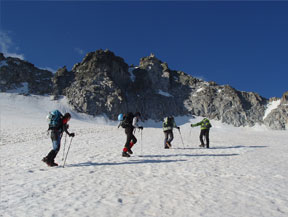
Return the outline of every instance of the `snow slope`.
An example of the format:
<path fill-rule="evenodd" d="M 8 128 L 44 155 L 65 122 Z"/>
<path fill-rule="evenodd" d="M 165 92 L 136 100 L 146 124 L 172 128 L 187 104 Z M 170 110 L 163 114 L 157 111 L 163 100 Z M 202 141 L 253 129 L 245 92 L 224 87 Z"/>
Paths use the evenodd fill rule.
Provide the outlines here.
<path fill-rule="evenodd" d="M 133 149 L 134 155 L 129 159 L 120 157 L 125 139 L 123 130 L 116 127 L 117 123 L 107 121 L 103 118 L 93 118 L 73 112 L 64 99 L 52 102 L 49 97 L 31 96 L 27 97 L 14 94 L 0 93 L 1 115 L 1 143 L 0 147 L 1 167 L 1 175 L 0 216 L 10 217 L 37 216 L 99 216 L 103 217 L 150 216 L 163 217 L 167 216 L 188 217 L 192 216 L 219 217 L 255 217 L 288 216 L 288 161 L 287 131 L 274 131 L 259 127 L 251 128 L 235 128 L 212 120 L 213 127 L 210 132 L 212 149 L 198 149 L 200 128 L 191 128 L 189 122 L 201 121 L 201 118 L 192 119 L 187 117 L 177 118 L 176 123 L 180 125 L 184 143 L 184 149 L 178 131 L 174 129 L 173 149 L 168 150 L 163 148 L 163 135 L 160 123 L 144 123 L 142 142 L 140 132 L 136 132 L 138 142 Z M 48 112 L 54 108 L 71 112 L 73 117 L 70 122 L 70 132 L 75 132 L 65 168 L 60 167 L 54 168 L 48 167 L 40 160 L 51 150 L 51 141 L 46 133 L 47 125 L 45 118 Z M 65 136 L 55 162 L 62 164 Z M 67 136 L 65 152 L 71 140 Z"/>

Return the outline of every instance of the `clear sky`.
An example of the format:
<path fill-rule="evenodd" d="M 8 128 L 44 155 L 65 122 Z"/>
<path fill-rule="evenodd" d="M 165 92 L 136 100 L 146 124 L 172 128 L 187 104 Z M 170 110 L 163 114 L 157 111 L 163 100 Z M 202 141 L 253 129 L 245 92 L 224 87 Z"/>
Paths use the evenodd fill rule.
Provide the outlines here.
<path fill-rule="evenodd" d="M 65 65 L 70 69 L 76 62 L 81 62 L 86 53 L 102 48 L 111 50 L 117 55 L 123 57 L 127 64 L 138 65 L 140 58 L 154 53 L 156 57 L 167 63 L 170 68 L 176 70 L 181 70 L 195 77 L 201 78 L 207 81 L 214 81 L 219 84 L 228 84 L 241 91 L 254 91 L 267 98 L 275 96 L 280 98 L 284 92 L 288 90 L 288 1 L 272 2 L 238 2 L 232 1 L 214 2 L 185 1 L 179 2 L 160 1 L 156 2 L 150 1 L 146 2 L 132 1 L 121 2 L 75 1 L 68 2 L 44 1 L 37 2 L 7 1 L 1 0 L 1 18 L 0 49 L 5 55 L 18 56 L 34 64 L 38 67 L 56 70 Z"/>

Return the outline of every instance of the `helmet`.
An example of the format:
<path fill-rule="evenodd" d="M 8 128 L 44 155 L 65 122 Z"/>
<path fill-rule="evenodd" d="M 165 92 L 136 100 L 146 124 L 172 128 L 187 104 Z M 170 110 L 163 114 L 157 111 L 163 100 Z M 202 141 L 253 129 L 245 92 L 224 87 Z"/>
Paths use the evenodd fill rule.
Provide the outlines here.
<path fill-rule="evenodd" d="M 119 114 L 118 116 L 118 120 L 121 121 L 123 121 L 123 114 Z"/>

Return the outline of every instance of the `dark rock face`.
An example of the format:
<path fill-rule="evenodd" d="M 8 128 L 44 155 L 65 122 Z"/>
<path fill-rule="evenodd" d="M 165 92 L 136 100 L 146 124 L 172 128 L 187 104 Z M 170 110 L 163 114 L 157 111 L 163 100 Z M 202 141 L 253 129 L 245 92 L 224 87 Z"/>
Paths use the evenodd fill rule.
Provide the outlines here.
<path fill-rule="evenodd" d="M 65 65 L 63 68 L 58 69 L 54 76 L 52 80 L 53 84 L 53 95 L 57 97 L 60 95 L 66 95 L 65 89 L 70 86 L 74 79 L 74 77 L 75 77 L 73 72 L 69 72 L 66 67 Z"/>
<path fill-rule="evenodd" d="M 98 115 L 105 114 L 110 118 L 115 119 L 119 113 L 127 110 L 127 106 L 125 98 L 125 93 L 128 87 L 131 83 L 127 65 L 122 58 L 115 56 L 112 52 L 108 51 L 99 50 L 93 53 L 88 53 L 81 63 L 76 64 L 73 68 L 71 74 L 74 74 L 74 80 L 72 84 L 64 90 L 68 98 L 70 103 L 76 110 L 93 115 Z"/>
<path fill-rule="evenodd" d="M 178 116 L 185 115 L 193 115 L 204 116 L 237 126 L 252 126 L 256 123 L 263 123 L 263 117 L 267 100 L 255 93 L 240 92 L 229 86 L 220 86 L 213 82 L 206 82 L 192 77 L 182 72 L 169 69 L 168 65 L 159 60 L 152 54 L 148 57 L 141 58 L 139 66 L 129 68 L 122 58 L 115 56 L 112 52 L 100 50 L 93 53 L 88 53 L 81 63 L 76 64 L 70 73 L 66 69 L 62 69 L 63 73 L 70 76 L 61 76 L 66 79 L 62 82 L 69 85 L 66 86 L 53 83 L 63 91 L 58 91 L 59 94 L 65 94 L 68 98 L 70 103 L 76 110 L 94 115 L 106 114 L 110 119 L 115 119 L 119 113 L 140 111 L 145 119 L 162 120 L 165 116 L 170 115 Z"/>
<path fill-rule="evenodd" d="M 170 70 L 167 65 L 156 58 L 152 54 L 148 57 L 140 59 L 140 66 L 130 70 L 131 76 L 136 78 L 132 80 L 131 85 L 128 90 L 127 98 L 128 102 L 128 109 L 132 111 L 140 111 L 146 119 L 150 118 L 156 120 L 161 120 L 168 115 L 185 115 L 189 114 L 183 103 L 184 99 L 188 97 L 190 92 L 190 87 L 179 80 L 180 72 Z"/>
<path fill-rule="evenodd" d="M 13 58 L 11 57 L 5 58 L 1 52 L 0 57 L 0 91 L 5 92 L 18 92 L 28 94 L 50 94 L 52 89 L 52 81 L 51 81 L 53 74 L 49 71 L 36 68 L 33 64 L 30 63 L 17 58 Z"/>

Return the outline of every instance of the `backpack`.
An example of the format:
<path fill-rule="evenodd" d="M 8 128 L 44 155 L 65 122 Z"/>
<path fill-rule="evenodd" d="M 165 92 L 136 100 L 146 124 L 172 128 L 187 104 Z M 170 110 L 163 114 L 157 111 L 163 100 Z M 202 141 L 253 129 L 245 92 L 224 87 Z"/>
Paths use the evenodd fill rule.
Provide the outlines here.
<path fill-rule="evenodd" d="M 211 122 L 207 119 L 204 119 L 203 122 L 203 127 L 207 128 L 205 129 L 209 129 L 213 126 L 209 123 Z"/>
<path fill-rule="evenodd" d="M 61 127 L 62 123 L 63 116 L 60 111 L 56 110 L 53 111 L 48 113 L 50 114 L 47 117 L 47 118 L 49 122 L 49 129 L 48 127 L 49 131 L 51 129 L 57 129 Z"/>
<path fill-rule="evenodd" d="M 121 127 L 124 128 L 132 127 L 133 119 L 134 117 L 133 113 L 129 112 L 129 113 L 123 115 L 123 119 L 120 124 Z"/>
<path fill-rule="evenodd" d="M 165 129 L 167 127 L 173 127 L 173 117 L 166 117 L 164 120 L 164 125 Z"/>

